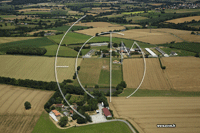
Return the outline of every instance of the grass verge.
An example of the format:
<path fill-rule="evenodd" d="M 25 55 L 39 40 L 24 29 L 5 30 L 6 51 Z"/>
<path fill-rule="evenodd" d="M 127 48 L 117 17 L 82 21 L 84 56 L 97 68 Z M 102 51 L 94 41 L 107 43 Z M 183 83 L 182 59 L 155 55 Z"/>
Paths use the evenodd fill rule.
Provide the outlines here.
<path fill-rule="evenodd" d="M 43 112 L 38 121 L 32 133 L 67 133 L 95 133 L 112 133 L 110 132 L 117 133 L 131 133 L 131 131 L 127 125 L 125 123 L 121 122 L 112 122 L 97 124 L 88 125 L 84 126 L 76 127 L 72 127 L 68 129 L 61 129 L 57 128 L 49 118 L 49 114 Z"/>

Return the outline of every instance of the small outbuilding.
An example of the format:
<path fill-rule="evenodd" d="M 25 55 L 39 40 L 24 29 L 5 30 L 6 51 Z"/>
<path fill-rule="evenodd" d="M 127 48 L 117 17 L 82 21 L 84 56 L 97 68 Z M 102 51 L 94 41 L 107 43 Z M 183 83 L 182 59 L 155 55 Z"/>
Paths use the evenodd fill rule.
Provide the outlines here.
<path fill-rule="evenodd" d="M 179 55 L 175 52 L 171 52 L 171 54 L 169 55 L 175 56 Z"/>
<path fill-rule="evenodd" d="M 112 117 L 111 113 L 110 112 L 107 108 L 103 108 L 102 110 L 105 117 L 107 118 L 108 117 Z"/>

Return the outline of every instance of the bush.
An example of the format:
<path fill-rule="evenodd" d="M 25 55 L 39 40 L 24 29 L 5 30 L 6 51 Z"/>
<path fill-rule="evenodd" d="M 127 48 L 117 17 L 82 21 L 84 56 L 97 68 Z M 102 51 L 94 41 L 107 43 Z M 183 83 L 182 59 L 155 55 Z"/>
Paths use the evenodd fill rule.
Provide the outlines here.
<path fill-rule="evenodd" d="M 86 119 L 82 118 L 83 117 L 78 117 L 77 119 L 77 123 L 80 124 L 86 123 L 87 122 Z"/>
<path fill-rule="evenodd" d="M 63 118 L 62 116 L 58 124 L 62 127 L 66 126 L 66 125 L 68 122 L 68 117 L 64 116 Z"/>
<path fill-rule="evenodd" d="M 80 66 L 78 66 L 77 68 L 78 72 L 80 70 Z"/>
<path fill-rule="evenodd" d="M 95 85 L 95 88 L 99 88 L 99 85 Z"/>
<path fill-rule="evenodd" d="M 125 81 L 121 81 L 120 85 L 124 87 L 125 89 L 127 86 L 127 85 Z"/>
<path fill-rule="evenodd" d="M 73 80 L 69 79 L 65 80 L 62 82 L 66 84 L 67 83 L 73 83 Z"/>
<path fill-rule="evenodd" d="M 110 120 L 112 119 L 112 117 L 108 117 L 105 119 Z"/>
<path fill-rule="evenodd" d="M 199 53 L 197 53 L 196 52 L 195 57 L 199 57 Z"/>
<path fill-rule="evenodd" d="M 50 110 L 54 110 L 55 108 L 53 105 Z"/>
<path fill-rule="evenodd" d="M 31 106 L 30 102 L 26 101 L 24 104 L 26 110 L 31 108 Z"/>

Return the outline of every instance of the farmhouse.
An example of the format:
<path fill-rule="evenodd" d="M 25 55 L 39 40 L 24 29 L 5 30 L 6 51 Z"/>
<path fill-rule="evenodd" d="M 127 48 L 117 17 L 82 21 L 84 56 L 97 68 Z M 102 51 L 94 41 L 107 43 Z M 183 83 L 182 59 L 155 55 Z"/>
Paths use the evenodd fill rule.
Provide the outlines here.
<path fill-rule="evenodd" d="M 61 114 L 56 110 L 52 110 L 52 111 L 56 117 L 60 116 Z"/>
<path fill-rule="evenodd" d="M 103 108 L 102 111 L 104 112 L 102 112 L 106 118 L 108 117 L 112 117 L 111 113 L 110 112 L 107 108 Z"/>

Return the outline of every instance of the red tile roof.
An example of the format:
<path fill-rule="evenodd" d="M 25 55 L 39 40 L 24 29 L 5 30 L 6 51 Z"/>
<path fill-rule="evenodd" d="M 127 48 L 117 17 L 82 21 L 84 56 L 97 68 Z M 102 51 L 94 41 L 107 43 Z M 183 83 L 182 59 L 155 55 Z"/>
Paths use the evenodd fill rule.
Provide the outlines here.
<path fill-rule="evenodd" d="M 61 107 L 65 105 L 63 104 L 56 104 L 55 103 L 56 107 Z"/>
<path fill-rule="evenodd" d="M 101 109 L 103 110 L 104 114 L 106 117 L 110 115 L 111 117 L 111 115 L 110 111 L 106 108 Z"/>
<path fill-rule="evenodd" d="M 56 116 L 60 116 L 60 113 L 56 110 L 52 110 L 52 111 Z"/>

